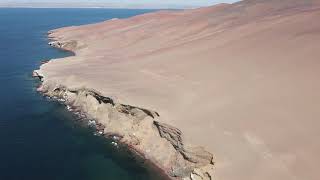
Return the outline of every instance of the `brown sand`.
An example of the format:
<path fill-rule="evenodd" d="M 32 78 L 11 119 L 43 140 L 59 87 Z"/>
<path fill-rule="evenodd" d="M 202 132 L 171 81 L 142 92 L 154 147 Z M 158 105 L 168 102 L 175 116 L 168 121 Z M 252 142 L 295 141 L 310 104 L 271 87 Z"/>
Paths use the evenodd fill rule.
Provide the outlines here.
<path fill-rule="evenodd" d="M 76 27 L 69 27 L 56 30 L 50 35 L 61 41 L 76 41 L 78 46 L 70 48 L 75 51 L 76 56 L 51 61 L 41 66 L 41 71 L 47 81 L 55 81 L 69 87 L 87 87 L 95 89 L 122 102 L 156 110 L 160 115 L 163 122 L 176 126 L 183 132 L 186 140 L 192 144 L 201 145 L 214 154 L 216 165 L 215 180 L 292 180 L 318 180 L 320 176 L 316 169 L 320 158 L 320 142 L 317 138 L 320 134 L 320 58 L 320 0 L 246 0 L 235 4 L 223 4 L 211 7 L 192 10 L 169 12 L 163 11 L 120 20 L 116 19 L 96 24 Z"/>

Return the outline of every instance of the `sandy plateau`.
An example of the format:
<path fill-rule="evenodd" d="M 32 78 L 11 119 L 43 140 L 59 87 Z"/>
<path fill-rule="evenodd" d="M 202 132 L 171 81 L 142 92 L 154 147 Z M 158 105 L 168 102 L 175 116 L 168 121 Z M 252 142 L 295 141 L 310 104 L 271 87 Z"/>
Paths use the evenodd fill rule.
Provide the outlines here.
<path fill-rule="evenodd" d="M 43 82 L 39 90 L 47 95 L 64 98 L 68 104 L 79 108 L 88 115 L 104 125 L 104 135 L 119 135 L 120 140 L 165 171 L 170 177 L 196 180 L 201 179 L 235 180 L 316 180 L 320 179 L 317 167 L 320 160 L 320 81 L 320 0 L 245 0 L 234 4 L 220 4 L 215 6 L 191 10 L 175 11 L 162 11 L 141 15 L 126 19 L 115 19 L 95 24 L 61 28 L 49 32 L 50 44 L 55 47 L 73 51 L 75 56 L 52 60 L 44 64 L 34 72 Z"/>

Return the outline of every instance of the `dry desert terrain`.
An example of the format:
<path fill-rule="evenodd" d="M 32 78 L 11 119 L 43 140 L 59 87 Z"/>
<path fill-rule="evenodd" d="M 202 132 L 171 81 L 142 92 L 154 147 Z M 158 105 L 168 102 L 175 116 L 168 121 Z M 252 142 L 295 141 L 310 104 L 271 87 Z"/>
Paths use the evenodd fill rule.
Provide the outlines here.
<path fill-rule="evenodd" d="M 157 111 L 160 115 L 160 121 L 178 128 L 182 132 L 185 143 L 201 146 L 213 154 L 215 165 L 213 180 L 318 180 L 320 176 L 317 169 L 320 159 L 320 140 L 320 81 L 320 0 L 246 0 L 232 4 L 221 4 L 210 7 L 179 11 L 162 11 L 141 15 L 126 19 L 114 19 L 95 24 L 53 30 L 49 35 L 54 41 L 61 42 L 63 49 L 75 51 L 75 56 L 53 60 L 41 66 L 39 72 L 47 82 L 54 82 L 70 88 L 92 88 L 120 102 Z"/>

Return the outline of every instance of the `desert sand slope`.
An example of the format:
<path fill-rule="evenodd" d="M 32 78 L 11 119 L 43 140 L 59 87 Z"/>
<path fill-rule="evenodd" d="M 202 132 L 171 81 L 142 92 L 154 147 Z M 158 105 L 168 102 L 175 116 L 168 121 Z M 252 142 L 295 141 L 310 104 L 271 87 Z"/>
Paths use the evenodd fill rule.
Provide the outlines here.
<path fill-rule="evenodd" d="M 53 30 L 50 36 L 61 42 L 72 42 L 69 49 L 75 51 L 76 56 L 55 60 L 41 66 L 40 70 L 46 81 L 54 81 L 69 87 L 87 87 L 95 89 L 122 102 L 156 110 L 161 116 L 161 121 L 179 128 L 183 133 L 186 140 L 192 144 L 201 145 L 214 154 L 216 165 L 215 179 L 224 180 L 320 180 L 317 166 L 320 160 L 320 143 L 318 139 L 320 132 L 320 10 L 319 0 L 246 0 L 235 4 L 224 4 L 200 9 L 168 12 L 164 11 L 142 15 L 126 19 L 116 19 L 96 24 Z"/>

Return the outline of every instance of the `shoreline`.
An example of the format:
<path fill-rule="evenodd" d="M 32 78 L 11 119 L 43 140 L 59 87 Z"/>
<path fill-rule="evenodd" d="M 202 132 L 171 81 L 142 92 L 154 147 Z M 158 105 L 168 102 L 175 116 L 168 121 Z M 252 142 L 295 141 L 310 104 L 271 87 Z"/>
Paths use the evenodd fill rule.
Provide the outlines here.
<path fill-rule="evenodd" d="M 53 101 L 65 106 L 66 109 L 73 114 L 79 118 L 77 119 L 76 119 L 75 123 L 79 123 L 86 128 L 93 128 L 95 136 L 99 136 L 112 141 L 112 144 L 114 147 L 122 149 L 121 151 L 126 151 L 127 155 L 133 157 L 137 163 L 147 169 L 147 171 L 153 172 L 157 173 L 157 179 L 161 177 L 161 180 L 173 180 L 173 178 L 171 177 L 162 169 L 155 163 L 148 159 L 146 159 L 142 152 L 134 148 L 134 147 L 120 141 L 118 140 L 121 139 L 118 135 L 114 134 L 105 134 L 101 133 L 103 126 L 90 118 L 86 117 L 86 114 L 76 107 L 72 107 L 65 103 L 66 102 L 62 99 L 58 99 L 54 97 L 47 96 L 43 94 L 40 92 L 42 96 L 47 97 L 49 101 Z M 89 124 L 93 121 L 94 125 Z"/>
<path fill-rule="evenodd" d="M 113 134 L 105 135 L 107 134 L 101 134 L 101 129 L 97 126 L 101 126 L 100 122 L 99 124 L 94 125 L 94 129 L 98 136 L 102 136 L 107 139 L 111 140 L 111 138 L 114 142 L 118 143 L 117 147 L 124 148 L 133 155 L 135 159 L 137 158 L 142 161 L 144 166 L 151 171 L 158 173 L 157 177 L 161 177 L 161 180 L 173 180 L 173 178 L 168 175 L 160 166 L 148 159 L 146 159 L 142 152 L 134 148 L 134 147 L 120 141 L 118 136 Z M 55 97 L 48 96 L 44 94 L 40 91 L 38 91 L 38 89 L 42 84 L 41 77 L 33 72 L 32 76 L 33 78 L 37 78 L 39 81 L 38 87 L 37 86 L 37 90 L 43 97 L 47 96 L 50 100 L 58 102 L 66 107 L 67 110 L 82 119 L 79 120 L 81 121 L 85 121 L 87 124 L 86 125 L 88 129 L 90 126 L 88 123 L 90 120 L 90 118 L 86 117 L 86 114 L 76 107 L 71 107 L 73 106 L 68 105 L 64 99 L 59 99 Z M 69 49 L 65 49 L 60 47 L 55 47 L 51 45 L 48 43 L 50 46 L 66 52 L 71 53 L 71 55 L 65 57 L 75 56 L 76 54 L 75 52 Z M 40 61 L 40 66 L 49 62 L 51 61 L 49 60 L 44 60 Z M 48 40 L 52 40 L 54 39 L 48 38 Z M 49 30 L 48 35 L 51 34 Z M 142 162 L 137 162 L 140 163 Z"/>
<path fill-rule="evenodd" d="M 176 170 L 178 174 L 174 174 L 175 169 L 172 167 L 168 168 L 164 168 L 161 164 L 151 157 L 147 157 L 143 149 L 136 148 L 130 140 L 122 141 L 123 136 L 119 135 L 116 133 L 103 133 L 105 125 L 99 122 L 99 118 L 95 118 L 91 117 L 90 113 L 86 112 L 80 106 L 72 105 L 72 103 L 68 103 L 68 99 L 62 95 L 61 97 L 61 91 L 57 95 L 55 90 L 60 89 L 60 87 L 53 89 L 54 94 L 50 94 L 50 90 L 43 90 L 43 86 L 45 82 L 44 77 L 40 74 L 38 70 L 35 70 L 32 76 L 38 78 L 40 81 L 39 86 L 36 91 L 40 92 L 43 96 L 46 96 L 65 105 L 69 111 L 71 111 L 73 114 L 72 109 L 77 109 L 77 112 L 83 115 L 86 120 L 93 119 L 96 124 L 103 129 L 97 129 L 96 133 L 106 138 L 111 139 L 116 136 L 117 138 L 113 138 L 114 141 L 120 145 L 125 148 L 135 156 L 142 160 L 148 169 L 159 173 L 159 176 L 164 178 L 164 180 L 172 180 L 176 179 L 193 180 L 198 177 L 205 179 L 211 180 L 213 167 L 213 159 L 211 154 L 201 149 L 197 153 L 198 149 L 193 152 L 190 150 L 191 155 L 187 155 L 188 151 L 181 154 L 180 160 L 173 160 L 173 164 L 180 163 L 178 161 L 182 161 L 181 157 L 190 163 L 187 164 L 183 163 L 184 164 L 181 168 L 179 164 Z M 50 31 L 49 30 L 48 35 L 49 44 L 50 46 L 72 54 L 64 58 L 69 57 L 76 56 L 76 53 L 74 49 L 77 45 L 77 41 L 67 42 L 61 42 L 55 37 L 50 35 L 54 32 Z M 160 116 L 157 112 L 153 112 L 147 109 L 137 107 L 129 105 L 120 104 L 126 107 L 139 109 L 148 116 L 153 117 Z M 160 139 L 163 140 L 170 142 L 170 146 L 176 148 L 174 144 L 171 140 L 167 139 L 161 135 L 160 129 L 159 128 Z M 52 60 L 46 60 L 41 63 L 40 67 L 50 62 Z M 89 89 L 92 91 L 100 96 L 100 92 L 95 91 L 94 89 Z M 113 101 L 110 97 L 101 97 L 106 99 Z M 97 97 L 93 96 L 99 101 L 101 101 Z M 179 135 L 181 132 L 177 128 Z M 206 154 L 202 157 L 201 153 Z M 174 150 L 175 154 L 176 151 L 180 154 L 177 150 Z M 207 160 L 202 158 L 210 158 Z M 180 139 L 182 137 L 177 137 Z M 175 159 L 179 157 L 174 157 Z M 178 169 L 182 168 L 182 170 Z"/>

